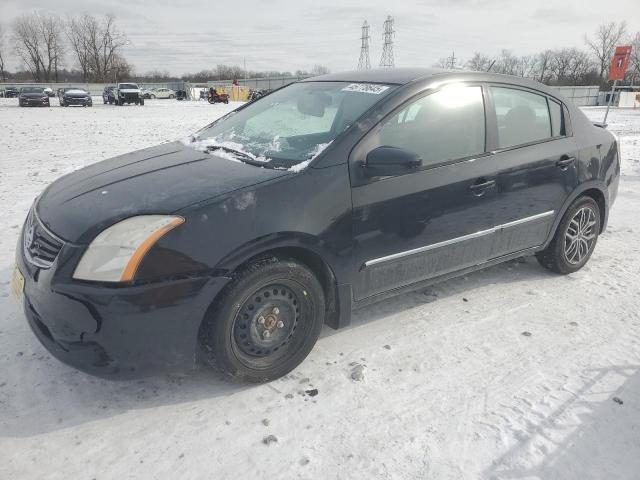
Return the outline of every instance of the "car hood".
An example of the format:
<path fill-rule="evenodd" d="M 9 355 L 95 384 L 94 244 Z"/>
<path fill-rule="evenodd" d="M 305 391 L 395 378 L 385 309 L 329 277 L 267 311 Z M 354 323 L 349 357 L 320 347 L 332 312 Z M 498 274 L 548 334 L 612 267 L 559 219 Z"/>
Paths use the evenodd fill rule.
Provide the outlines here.
<path fill-rule="evenodd" d="M 141 93 L 141 90 L 137 89 L 120 89 L 117 91 L 124 93 Z"/>
<path fill-rule="evenodd" d="M 89 93 L 79 90 L 70 90 L 65 92 L 64 93 L 65 96 L 76 97 L 88 97 Z"/>
<path fill-rule="evenodd" d="M 40 219 L 52 232 L 66 241 L 79 244 L 87 243 L 106 227 L 132 216 L 146 214 L 167 214 L 175 212 L 191 205 L 288 174 L 286 171 L 261 168 L 198 151 L 179 142 L 173 142 L 115 157 L 92 165 L 69 174 L 52 183 L 37 200 L 37 212 Z"/>

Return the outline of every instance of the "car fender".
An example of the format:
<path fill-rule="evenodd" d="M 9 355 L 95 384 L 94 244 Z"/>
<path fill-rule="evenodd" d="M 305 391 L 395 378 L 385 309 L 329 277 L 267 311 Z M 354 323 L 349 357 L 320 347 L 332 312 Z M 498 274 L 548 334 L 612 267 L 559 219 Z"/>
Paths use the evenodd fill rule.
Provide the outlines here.
<path fill-rule="evenodd" d="M 595 189 L 602 193 L 604 200 L 604 215 L 602 219 L 602 224 L 601 229 L 603 232 L 607 225 L 609 210 L 609 198 L 608 189 L 605 183 L 600 180 L 591 180 L 580 184 L 575 188 L 567 198 L 560 209 L 557 213 L 548 236 L 542 248 L 546 248 L 552 240 L 559 225 L 564 215 L 577 198 L 579 198 L 585 191 Z"/>
<path fill-rule="evenodd" d="M 339 268 L 339 259 L 332 254 L 321 239 L 309 234 L 301 232 L 280 232 L 255 239 L 239 247 L 221 259 L 216 268 L 217 271 L 234 272 L 252 260 L 270 255 L 275 256 L 292 257 L 309 266 L 319 278 L 324 287 L 327 301 L 326 324 L 332 328 L 337 329 L 347 326 L 350 322 L 353 297 L 351 286 L 346 272 Z"/>

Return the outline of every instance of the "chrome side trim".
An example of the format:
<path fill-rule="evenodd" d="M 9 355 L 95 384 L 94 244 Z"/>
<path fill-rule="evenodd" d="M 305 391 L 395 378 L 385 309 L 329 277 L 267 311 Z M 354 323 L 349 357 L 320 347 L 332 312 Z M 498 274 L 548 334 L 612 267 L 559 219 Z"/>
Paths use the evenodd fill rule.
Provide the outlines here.
<path fill-rule="evenodd" d="M 443 241 L 433 244 L 405 251 L 366 261 L 364 264 L 364 268 L 407 256 L 432 250 L 446 246 L 462 242 L 468 240 L 492 234 L 502 230 L 553 215 L 556 211 L 552 210 L 506 223 L 489 229 Z"/>

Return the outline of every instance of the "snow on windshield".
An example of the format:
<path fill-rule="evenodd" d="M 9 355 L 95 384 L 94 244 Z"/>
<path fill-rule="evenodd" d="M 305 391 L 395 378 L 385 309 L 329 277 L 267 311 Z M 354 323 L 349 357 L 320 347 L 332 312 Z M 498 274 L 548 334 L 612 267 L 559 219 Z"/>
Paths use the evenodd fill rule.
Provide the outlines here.
<path fill-rule="evenodd" d="M 295 172 L 301 171 L 343 132 L 351 126 L 361 115 L 392 90 L 393 86 L 350 84 L 346 82 L 299 82 L 278 90 L 244 107 L 197 132 L 187 145 L 206 151 L 235 150 L 240 160 L 244 159 L 248 163 L 258 162 L 266 168 L 289 170 Z"/>
<path fill-rule="evenodd" d="M 196 139 L 192 136 L 182 140 L 181 143 L 202 152 L 210 152 L 215 149 L 215 156 L 237 162 L 243 163 L 241 159 L 244 156 L 249 157 L 252 161 L 267 164 L 273 160 L 263 155 L 257 156 L 245 149 L 243 144 L 227 140 L 222 141 L 217 138 Z M 325 143 L 317 144 L 313 150 L 309 153 L 307 159 L 288 168 L 278 167 L 273 168 L 287 170 L 296 173 L 303 171 L 310 163 L 314 159 L 324 151 L 333 141 Z M 277 136 L 272 139 L 270 150 L 276 152 L 280 151 L 280 138 Z"/>

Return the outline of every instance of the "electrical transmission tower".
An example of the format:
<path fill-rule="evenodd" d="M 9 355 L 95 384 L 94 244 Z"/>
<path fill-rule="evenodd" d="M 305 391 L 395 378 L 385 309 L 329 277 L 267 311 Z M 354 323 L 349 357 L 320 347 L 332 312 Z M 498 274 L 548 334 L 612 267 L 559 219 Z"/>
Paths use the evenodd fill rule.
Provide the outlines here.
<path fill-rule="evenodd" d="M 365 19 L 362 28 L 361 45 L 361 49 L 360 56 L 358 64 L 358 70 L 369 70 L 371 67 L 370 63 L 369 48 L 370 37 L 369 34 L 369 25 Z"/>
<path fill-rule="evenodd" d="M 384 31 L 383 35 L 384 41 L 382 54 L 380 62 L 380 67 L 386 68 L 390 68 L 394 67 L 393 41 L 393 37 L 395 33 L 393 28 L 394 24 L 394 19 L 390 16 L 388 16 L 384 23 Z"/>
<path fill-rule="evenodd" d="M 456 65 L 456 60 L 457 60 L 455 56 L 455 51 L 453 51 L 451 56 L 446 58 L 446 68 L 451 70 L 455 69 Z"/>

